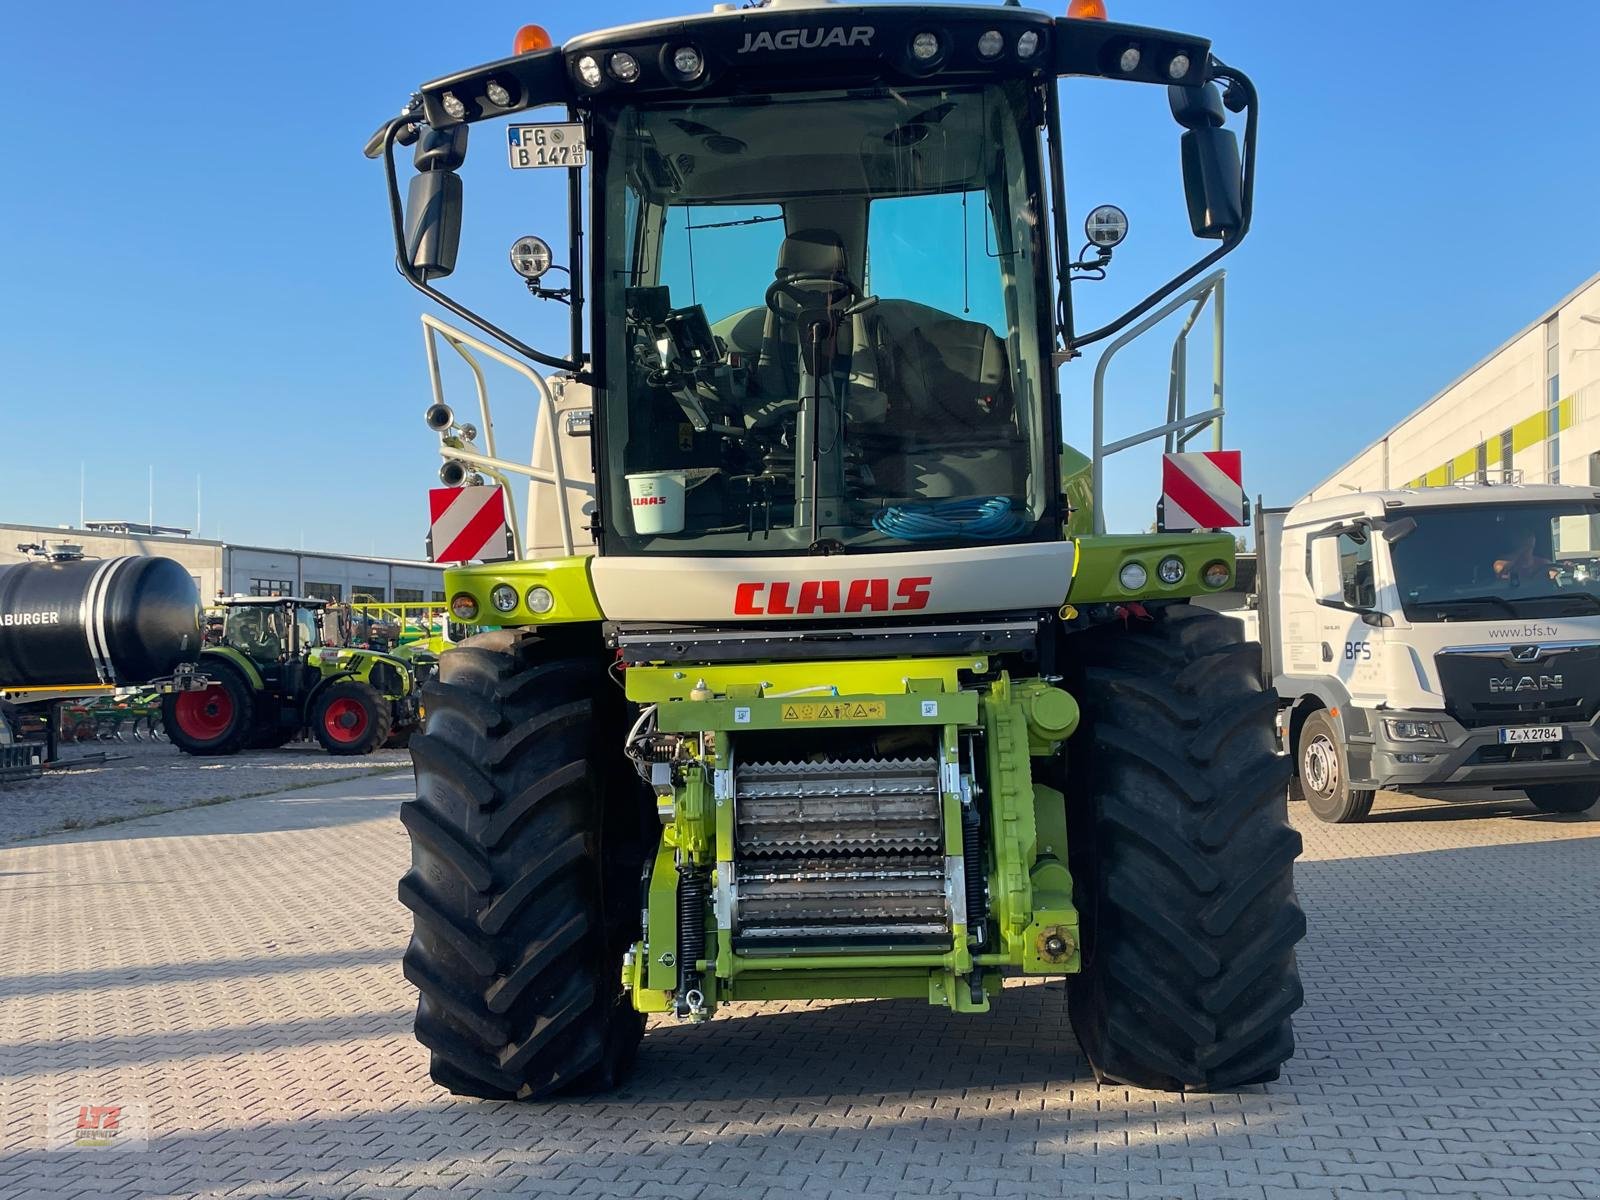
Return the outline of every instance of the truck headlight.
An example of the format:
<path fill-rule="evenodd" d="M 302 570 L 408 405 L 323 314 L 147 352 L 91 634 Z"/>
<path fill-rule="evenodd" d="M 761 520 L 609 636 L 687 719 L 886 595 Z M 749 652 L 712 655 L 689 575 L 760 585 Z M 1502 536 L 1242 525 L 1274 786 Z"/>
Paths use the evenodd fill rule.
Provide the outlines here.
<path fill-rule="evenodd" d="M 1118 578 L 1123 589 L 1132 592 L 1141 590 L 1146 584 L 1148 580 L 1148 573 L 1145 567 L 1139 562 L 1131 561 L 1121 567 Z"/>
<path fill-rule="evenodd" d="M 555 600 L 553 594 L 548 588 L 537 585 L 529 589 L 526 599 L 526 603 L 529 610 L 536 614 L 542 615 L 548 613 L 554 608 Z"/>
<path fill-rule="evenodd" d="M 1175 585 L 1183 580 L 1185 573 L 1185 565 L 1181 559 L 1175 556 L 1166 556 L 1158 563 L 1157 570 L 1158 577 L 1165 585 Z"/>
<path fill-rule="evenodd" d="M 508 613 L 516 609 L 520 599 L 516 589 L 507 584 L 502 583 L 496 585 L 491 591 L 490 596 L 491 602 L 495 609 L 503 613 Z"/>
<path fill-rule="evenodd" d="M 1428 740 L 1443 741 L 1444 737 L 1440 726 L 1437 722 L 1410 720 L 1385 720 L 1384 724 L 1389 737 L 1396 741 L 1407 741 Z"/>

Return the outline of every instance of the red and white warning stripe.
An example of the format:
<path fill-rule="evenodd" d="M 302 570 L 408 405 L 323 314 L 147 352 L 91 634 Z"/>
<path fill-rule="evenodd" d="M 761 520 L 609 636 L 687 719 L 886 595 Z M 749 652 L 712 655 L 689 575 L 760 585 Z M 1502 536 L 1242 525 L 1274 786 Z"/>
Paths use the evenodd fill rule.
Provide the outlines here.
<path fill-rule="evenodd" d="M 498 486 L 475 485 L 453 488 L 429 489 L 430 525 L 428 544 L 430 558 L 436 562 L 465 562 L 473 560 L 500 560 L 511 556 L 503 490 Z"/>
<path fill-rule="evenodd" d="M 1246 504 L 1242 481 L 1241 451 L 1233 450 L 1169 453 L 1164 454 L 1162 486 L 1163 527 L 1168 530 L 1218 529 L 1246 525 Z"/>

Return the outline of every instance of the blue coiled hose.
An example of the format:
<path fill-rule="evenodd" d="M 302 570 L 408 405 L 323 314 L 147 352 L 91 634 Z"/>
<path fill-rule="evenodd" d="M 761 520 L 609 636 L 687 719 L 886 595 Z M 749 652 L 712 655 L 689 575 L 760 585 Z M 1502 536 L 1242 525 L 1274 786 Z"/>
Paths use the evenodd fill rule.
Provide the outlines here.
<path fill-rule="evenodd" d="M 1015 511 L 1008 497 L 997 496 L 986 498 L 967 498 L 885 508 L 872 517 L 873 528 L 884 535 L 906 541 L 927 541 L 966 538 L 993 540 L 1016 536 L 1026 531 L 1033 524 L 1026 514 Z"/>

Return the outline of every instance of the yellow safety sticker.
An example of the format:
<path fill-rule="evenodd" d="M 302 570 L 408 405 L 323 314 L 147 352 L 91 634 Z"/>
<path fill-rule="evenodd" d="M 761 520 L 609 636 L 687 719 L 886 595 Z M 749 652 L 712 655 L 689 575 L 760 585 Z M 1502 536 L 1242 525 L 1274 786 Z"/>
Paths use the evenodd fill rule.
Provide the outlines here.
<path fill-rule="evenodd" d="M 784 704 L 780 718 L 784 722 L 802 722 L 848 720 L 880 720 L 886 717 L 886 704 L 882 701 L 861 701 L 842 700 L 838 701 L 794 703 Z"/>

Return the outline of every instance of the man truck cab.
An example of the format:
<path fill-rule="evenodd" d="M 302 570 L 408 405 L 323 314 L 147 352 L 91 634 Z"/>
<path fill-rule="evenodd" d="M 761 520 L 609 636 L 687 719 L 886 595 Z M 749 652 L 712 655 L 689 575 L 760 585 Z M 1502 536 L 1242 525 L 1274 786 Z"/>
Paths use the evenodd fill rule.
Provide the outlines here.
<path fill-rule="evenodd" d="M 1542 811 L 1577 812 L 1593 806 L 1600 790 L 1600 490 L 1579 487 L 1500 485 L 1368 492 L 1302 502 L 1290 509 L 1258 509 L 1260 638 L 1266 671 L 1281 697 L 1280 728 L 1295 765 L 1294 783 L 1315 815 L 1330 822 L 1356 821 L 1368 815 L 1376 790 L 1522 789 Z"/>

